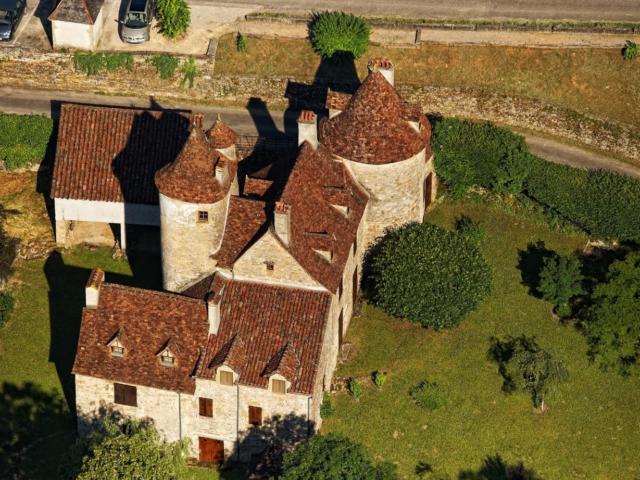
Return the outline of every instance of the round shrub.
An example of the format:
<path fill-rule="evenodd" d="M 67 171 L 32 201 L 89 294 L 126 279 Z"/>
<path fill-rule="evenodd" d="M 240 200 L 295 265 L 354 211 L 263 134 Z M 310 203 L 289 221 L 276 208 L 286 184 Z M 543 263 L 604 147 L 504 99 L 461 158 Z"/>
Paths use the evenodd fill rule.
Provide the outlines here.
<path fill-rule="evenodd" d="M 313 48 L 323 59 L 329 59 L 338 54 L 347 54 L 355 58 L 361 57 L 368 50 L 370 31 L 367 22 L 361 17 L 341 12 L 324 12 L 315 15 L 311 22 L 310 37 Z"/>
<path fill-rule="evenodd" d="M 482 255 L 477 243 L 464 234 L 446 231 L 432 224 L 409 224 L 389 232 L 369 252 L 367 260 L 367 280 L 371 301 L 389 313 L 435 329 L 454 327 L 487 296 L 491 287 L 491 270 Z"/>
<path fill-rule="evenodd" d="M 430 411 L 435 410 L 446 405 L 447 403 L 446 393 L 442 387 L 435 383 L 426 381 L 422 381 L 410 390 L 410 395 L 417 405 Z"/>
<path fill-rule="evenodd" d="M 623 56 L 625 60 L 633 60 L 637 58 L 639 54 L 639 50 L 637 45 L 635 42 L 627 40 L 623 49 Z"/>

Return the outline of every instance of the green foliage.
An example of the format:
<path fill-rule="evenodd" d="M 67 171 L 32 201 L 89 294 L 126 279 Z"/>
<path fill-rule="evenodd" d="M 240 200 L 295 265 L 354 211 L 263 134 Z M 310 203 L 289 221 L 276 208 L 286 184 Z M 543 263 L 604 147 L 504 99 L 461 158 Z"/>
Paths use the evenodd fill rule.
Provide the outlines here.
<path fill-rule="evenodd" d="M 499 193 L 519 193 L 523 188 L 523 184 L 529 173 L 531 156 L 524 138 L 506 129 L 500 128 L 490 123 L 478 123 L 449 118 L 436 121 L 433 136 L 433 143 L 437 173 L 445 182 L 452 196 L 458 198 L 466 193 L 470 187 L 476 185 L 491 189 Z"/>
<path fill-rule="evenodd" d="M 193 57 L 189 57 L 182 65 L 180 70 L 183 76 L 179 86 L 182 88 L 188 83 L 189 88 L 193 87 L 195 79 L 201 75 L 201 72 L 198 68 Z"/>
<path fill-rule="evenodd" d="M 386 380 L 386 374 L 378 370 L 373 373 L 372 378 L 375 385 L 380 388 L 385 384 Z"/>
<path fill-rule="evenodd" d="M 73 58 L 75 67 L 89 76 L 97 75 L 105 71 L 110 72 L 114 72 L 123 69 L 131 72 L 133 68 L 133 57 L 131 53 L 94 53 L 75 51 Z"/>
<path fill-rule="evenodd" d="M 349 392 L 356 400 L 360 398 L 362 394 L 362 388 L 358 380 L 354 378 L 349 378 L 348 383 L 348 388 Z"/>
<path fill-rule="evenodd" d="M 115 480 L 127 478 L 146 480 L 173 480 L 184 477 L 186 470 L 186 458 L 188 451 L 188 443 L 184 441 L 169 443 L 162 439 L 157 431 L 152 425 L 136 420 L 126 419 L 119 423 L 107 415 L 102 427 L 85 437 L 78 440 L 61 466 L 59 475 L 66 480 Z"/>
<path fill-rule="evenodd" d="M 189 27 L 191 22 L 190 8 L 185 0 L 158 0 L 156 6 L 156 13 L 162 35 L 167 38 L 173 39 L 185 33 Z"/>
<path fill-rule="evenodd" d="M 351 14 L 333 11 L 335 12 L 328 12 L 316 13 L 312 20 L 310 30 L 310 37 L 313 48 L 323 59 L 330 59 L 337 55 L 348 55 L 354 58 L 360 58 L 367 50 L 369 45 L 370 29 L 365 19 Z"/>
<path fill-rule="evenodd" d="M 355 443 L 344 437 L 333 434 L 326 435 L 316 435 L 307 442 L 303 442 L 292 452 L 285 453 L 283 463 L 283 473 L 279 478 L 283 480 L 393 480 L 398 479 L 395 466 L 390 464 L 374 464 L 369 454 L 362 445 Z"/>
<path fill-rule="evenodd" d="M 148 61 L 153 64 L 160 78 L 164 80 L 169 80 L 173 77 L 176 70 L 179 64 L 179 59 L 174 56 L 167 54 L 153 55 Z"/>
<path fill-rule="evenodd" d="M 4 162 L 7 169 L 12 170 L 29 166 L 40 161 L 44 158 L 53 128 L 52 120 L 43 116 L 29 115 L 19 115 L 0 113 L 0 162 Z"/>
<path fill-rule="evenodd" d="M 470 218 L 466 216 L 462 215 L 456 221 L 456 231 L 470 240 L 478 244 L 482 242 L 485 237 L 486 233 L 483 227 L 479 223 L 475 222 Z"/>
<path fill-rule="evenodd" d="M 320 415 L 322 419 L 329 418 L 336 412 L 331 402 L 330 396 L 328 392 L 323 392 L 323 398 L 322 402 L 320 406 Z"/>
<path fill-rule="evenodd" d="M 636 252 L 628 254 L 626 258 L 612 263 L 608 271 L 606 281 L 596 286 L 592 295 L 593 304 L 588 311 L 583 326 L 586 335 L 590 342 L 590 353 L 597 364 L 604 370 L 615 369 L 624 375 L 639 371 L 640 345 L 640 253 Z"/>
<path fill-rule="evenodd" d="M 0 327 L 9 320 L 12 311 L 15 303 L 14 299 L 10 291 L 6 290 L 4 291 L 0 291 Z"/>
<path fill-rule="evenodd" d="M 532 170 L 526 182 L 526 193 L 549 210 L 574 224 L 588 233 L 595 236 L 623 240 L 640 240 L 640 181 L 630 177 L 600 170 L 588 171 L 555 164 L 535 158 L 532 161 Z"/>
<path fill-rule="evenodd" d="M 387 233 L 372 249 L 367 256 L 368 271 L 366 280 L 370 287 L 371 301 L 393 315 L 436 329 L 454 327 L 487 296 L 491 288 L 491 270 L 482 255 L 477 244 L 458 232 L 449 232 L 431 224 L 409 224 Z"/>
<path fill-rule="evenodd" d="M 447 399 L 445 390 L 439 385 L 425 380 L 411 388 L 410 395 L 417 405 L 427 410 L 432 411 L 447 405 Z"/>
<path fill-rule="evenodd" d="M 633 60 L 637 58 L 639 54 L 638 46 L 635 42 L 628 40 L 627 40 L 623 49 L 623 58 L 626 60 Z"/>
<path fill-rule="evenodd" d="M 244 35 L 240 32 L 238 32 L 236 38 L 236 47 L 238 52 L 242 53 L 246 53 L 248 49 L 246 39 Z"/>
<path fill-rule="evenodd" d="M 572 298 L 583 293 L 582 283 L 583 279 L 580 260 L 574 256 L 555 256 L 545 258 L 543 267 L 540 273 L 540 282 L 538 288 L 544 299 L 554 304 L 557 308 L 557 314 L 563 317 L 568 316 L 571 312 L 571 308 L 569 303 Z"/>

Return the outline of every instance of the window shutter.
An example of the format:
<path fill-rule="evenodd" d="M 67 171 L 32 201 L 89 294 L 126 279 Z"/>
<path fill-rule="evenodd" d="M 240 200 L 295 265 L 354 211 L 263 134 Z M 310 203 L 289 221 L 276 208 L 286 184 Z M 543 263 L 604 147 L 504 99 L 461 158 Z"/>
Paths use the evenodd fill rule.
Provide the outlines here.
<path fill-rule="evenodd" d="M 261 407 L 249 406 L 249 424 L 251 425 L 258 426 L 262 425 L 262 409 Z"/>
<path fill-rule="evenodd" d="M 232 372 L 224 371 L 220 371 L 220 383 L 223 385 L 229 385 L 229 386 L 233 385 L 233 374 Z"/>
<path fill-rule="evenodd" d="M 199 415 L 201 416 L 208 417 L 212 417 L 212 400 L 213 399 L 200 397 L 199 400 Z"/>
<path fill-rule="evenodd" d="M 283 394 L 287 393 L 286 392 L 286 382 L 283 380 L 276 379 L 272 379 L 272 389 L 274 393 Z"/>
<path fill-rule="evenodd" d="M 123 405 L 132 406 L 137 406 L 137 388 L 134 386 L 127 385 L 116 383 L 114 383 L 114 403 Z"/>

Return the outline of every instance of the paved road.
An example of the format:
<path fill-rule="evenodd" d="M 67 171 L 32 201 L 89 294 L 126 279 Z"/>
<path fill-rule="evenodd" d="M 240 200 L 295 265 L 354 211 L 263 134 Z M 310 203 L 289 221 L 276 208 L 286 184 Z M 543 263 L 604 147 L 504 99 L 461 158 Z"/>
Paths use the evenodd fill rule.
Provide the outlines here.
<path fill-rule="evenodd" d="M 66 102 L 127 107 L 138 107 L 147 108 L 152 106 L 159 107 L 151 100 L 147 99 L 68 92 L 20 90 L 0 87 L 0 111 L 23 114 L 41 114 L 55 117 L 59 111 L 59 104 Z M 162 102 L 162 108 L 197 111 L 205 114 L 205 124 L 211 124 L 219 113 L 225 122 L 239 133 L 249 135 L 272 135 L 284 131 L 285 113 L 280 111 L 269 112 L 263 109 L 253 110 L 205 106 L 197 104 Z M 640 168 L 599 154 L 555 141 L 526 134 L 525 137 L 533 153 L 551 162 L 589 169 L 605 169 L 640 178 Z M 295 120 L 295 113 L 291 111 L 286 119 L 288 126 Z"/>
<path fill-rule="evenodd" d="M 232 0 L 206 0 L 213 4 L 242 5 L 249 3 L 261 5 L 271 10 L 280 11 L 305 12 L 332 9 L 346 10 L 371 16 L 382 15 L 389 15 L 409 17 L 456 18 L 489 18 L 493 19 L 506 18 L 594 20 L 640 21 L 640 0 L 451 0 L 447 1 L 437 0 L 268 0 L 241 1 Z"/>

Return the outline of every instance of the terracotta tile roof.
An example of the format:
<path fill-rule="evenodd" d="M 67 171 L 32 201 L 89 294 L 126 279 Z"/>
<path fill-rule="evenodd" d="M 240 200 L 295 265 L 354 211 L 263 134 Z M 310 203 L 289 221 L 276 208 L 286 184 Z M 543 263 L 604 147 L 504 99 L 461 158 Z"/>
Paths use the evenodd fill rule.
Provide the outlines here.
<path fill-rule="evenodd" d="M 354 161 L 371 164 L 385 164 L 407 159 L 430 145 L 430 129 L 418 132 L 403 118 L 407 112 L 406 102 L 401 99 L 395 90 L 385 79 L 379 71 L 371 72 L 352 97 L 343 112 L 333 118 L 321 120 L 318 133 L 320 142 L 336 155 Z"/>
<path fill-rule="evenodd" d="M 216 202 L 225 197 L 236 174 L 237 168 L 237 162 L 227 158 L 212 147 L 202 129 L 202 115 L 195 115 L 191 128 L 190 135 L 175 161 L 159 170 L 155 176 L 155 182 L 158 189 L 163 195 L 186 202 L 203 204 Z M 221 167 L 228 168 L 228 175 L 223 179 L 219 171 Z"/>
<path fill-rule="evenodd" d="M 262 375 L 266 377 L 270 376 L 274 374 L 279 374 L 292 382 L 297 379 L 297 376 L 300 364 L 297 354 L 291 343 L 287 343 L 283 348 L 274 355 L 272 359 L 267 365 Z"/>
<path fill-rule="evenodd" d="M 200 364 L 197 375 L 206 378 L 213 378 L 216 372 L 215 367 L 221 355 L 227 358 L 234 355 L 244 356 L 243 361 L 229 360 L 235 363 L 241 384 L 266 388 L 269 380 L 265 375 L 268 366 L 273 364 L 275 357 L 282 352 L 287 344 L 295 345 L 298 366 L 294 379 L 290 378 L 292 358 L 287 354 L 280 363 L 287 379 L 292 382 L 291 391 L 311 395 L 320 358 L 323 337 L 332 298 L 325 292 L 240 281 L 228 281 L 225 285 L 221 303 L 221 321 L 218 334 L 210 336 L 204 359 Z M 232 345 L 235 350 L 227 354 Z M 235 345 L 241 339 L 243 344 Z"/>
<path fill-rule="evenodd" d="M 73 373 L 96 377 L 108 380 L 169 390 L 193 393 L 195 386 L 192 376 L 202 349 L 206 346 L 208 335 L 207 305 L 202 301 L 173 294 L 104 283 L 100 288 L 98 308 L 94 309 L 84 309 Z M 126 349 L 122 358 L 112 356 L 107 344 L 117 332 L 121 333 L 120 339 Z M 176 363 L 172 368 L 161 365 L 157 355 L 169 343 L 171 352 L 176 356 Z"/>
<path fill-rule="evenodd" d="M 274 185 L 275 181 L 270 179 L 256 178 L 247 176 L 244 182 L 242 191 L 242 195 L 249 198 L 262 199 L 268 199 L 270 191 Z"/>
<path fill-rule="evenodd" d="M 220 248 L 214 253 L 213 257 L 218 261 L 218 265 L 223 268 L 231 268 L 236 260 L 250 245 L 266 231 L 267 227 L 267 216 L 265 202 L 232 196 L 231 199 L 224 232 Z"/>
<path fill-rule="evenodd" d="M 94 24 L 105 0 L 62 0 L 57 6 L 48 19 L 74 23 L 89 24 Z"/>
<path fill-rule="evenodd" d="M 222 122 L 219 115 L 217 119 L 212 126 L 206 133 L 206 135 L 212 147 L 222 149 L 230 147 L 236 143 L 238 137 L 235 131 Z"/>
<path fill-rule="evenodd" d="M 214 370 L 223 365 L 229 367 L 237 373 L 243 373 L 247 362 L 247 347 L 239 335 L 236 334 L 228 340 L 208 363 L 204 364 L 204 369 L 209 370 Z"/>
<path fill-rule="evenodd" d="M 155 172 L 175 159 L 188 137 L 189 116 L 173 112 L 161 112 L 146 110 L 98 107 L 64 104 L 61 110 L 51 196 L 57 198 L 148 204 L 158 204 L 158 194 L 153 180 Z"/>
<path fill-rule="evenodd" d="M 289 247 L 290 252 L 310 275 L 332 292 L 337 290 L 368 199 L 366 193 L 362 191 L 341 162 L 334 160 L 328 151 L 321 144 L 316 151 L 310 144 L 305 142 L 302 146 L 281 198 L 281 202 L 290 206 L 291 241 Z M 330 251 L 331 261 L 327 260 L 314 250 Z M 347 216 L 331 204 L 346 208 L 348 212 Z"/>
<path fill-rule="evenodd" d="M 335 91 L 329 90 L 327 94 L 326 101 L 325 105 L 327 109 L 333 109 L 342 111 L 346 108 L 352 96 L 351 94 Z"/>

